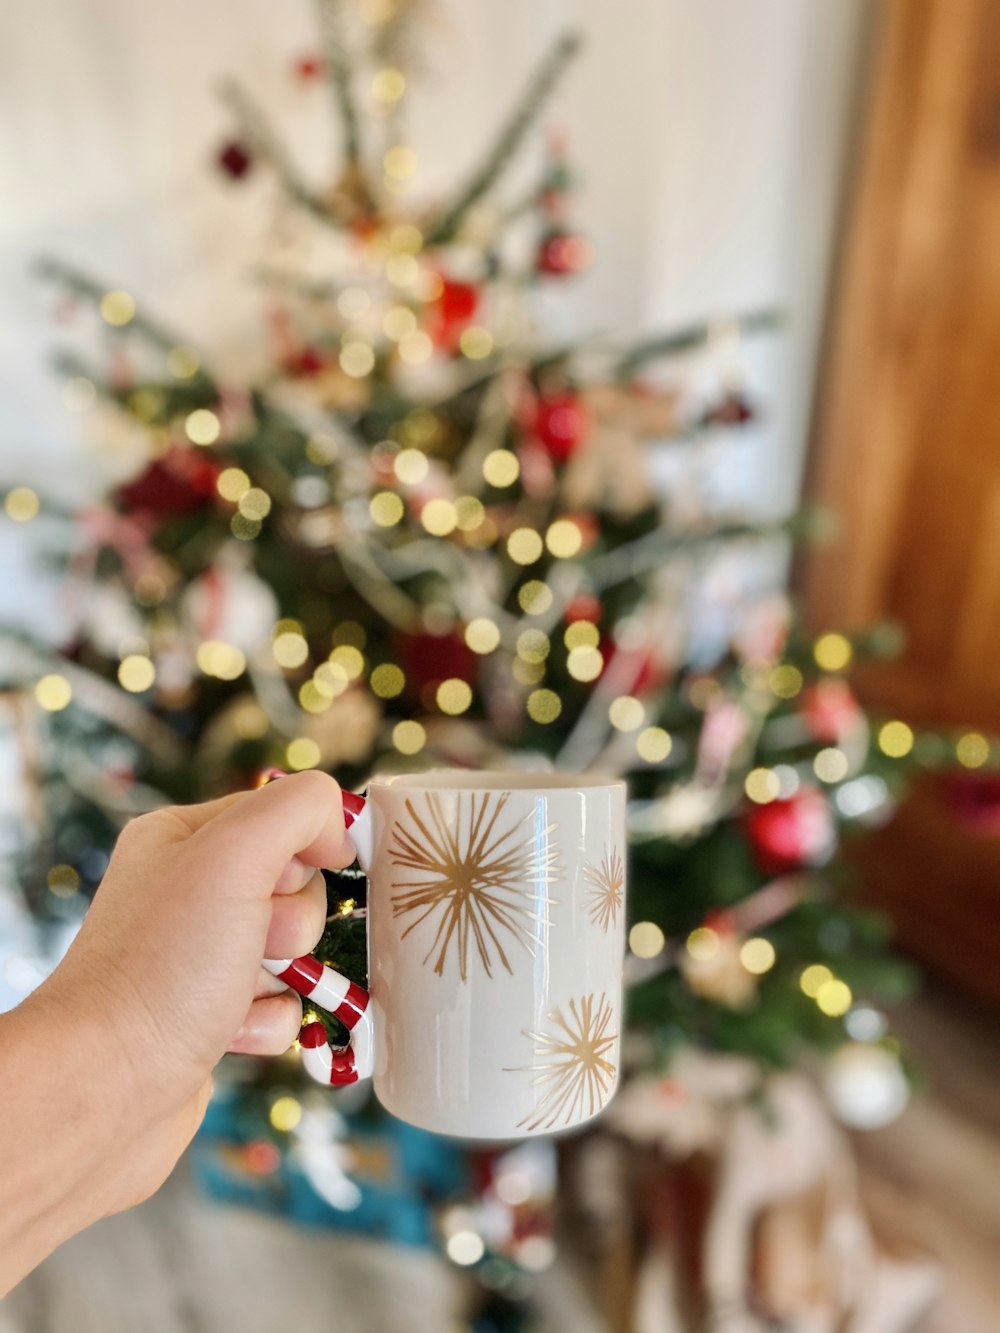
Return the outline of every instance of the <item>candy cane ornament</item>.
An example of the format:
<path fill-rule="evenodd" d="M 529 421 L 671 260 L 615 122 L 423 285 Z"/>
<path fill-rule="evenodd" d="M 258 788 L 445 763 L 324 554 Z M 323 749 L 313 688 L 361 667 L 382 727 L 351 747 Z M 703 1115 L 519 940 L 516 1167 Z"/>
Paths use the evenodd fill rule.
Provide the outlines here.
<path fill-rule="evenodd" d="M 309 955 L 293 959 L 263 959 L 266 969 L 305 998 L 335 1016 L 351 1032 L 348 1045 L 335 1048 L 330 1045 L 323 1024 L 316 1021 L 304 1023 L 298 1035 L 304 1066 L 311 1076 L 323 1084 L 346 1085 L 371 1077 L 374 1065 L 373 1033 L 369 992 Z M 372 846 L 370 814 L 365 799 L 352 792 L 342 792 L 346 830 L 357 851 L 362 869 L 367 870 Z M 265 782 L 284 775 L 279 770 L 268 770 Z"/>

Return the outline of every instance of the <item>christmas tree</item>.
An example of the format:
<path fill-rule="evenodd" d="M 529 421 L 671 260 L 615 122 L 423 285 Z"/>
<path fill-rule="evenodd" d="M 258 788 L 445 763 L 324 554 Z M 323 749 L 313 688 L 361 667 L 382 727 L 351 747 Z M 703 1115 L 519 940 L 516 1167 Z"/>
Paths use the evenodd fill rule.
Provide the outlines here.
<path fill-rule="evenodd" d="M 505 194 L 507 175 L 578 44 L 571 34 L 555 43 L 470 177 L 447 200 L 415 200 L 416 152 L 403 136 L 411 7 L 389 8 L 354 24 L 332 0 L 320 5 L 323 50 L 299 63 L 294 77 L 333 96 L 341 158 L 329 180 L 311 182 L 246 88 L 228 87 L 234 132 L 217 159 L 233 190 L 252 173 L 272 177 L 295 227 L 316 236 L 301 265 L 283 261 L 258 275 L 267 295 L 263 372 L 243 382 L 213 369 L 212 357 L 138 309 L 132 296 L 50 258 L 41 267 L 78 329 L 58 359 L 73 401 L 115 410 L 144 441 L 137 473 L 82 513 L 67 513 L 67 581 L 79 609 L 70 638 L 56 649 L 18 632 L 9 676 L 36 801 L 20 874 L 31 904 L 43 918 L 72 917 L 99 881 L 117 831 L 131 815 L 161 802 L 196 800 L 252 785 L 268 767 L 329 769 L 346 787 L 360 787 L 373 770 L 436 765 L 614 771 L 629 776 L 631 857 L 629 876 L 631 1018 L 653 1062 L 682 1042 L 749 1055 L 763 1071 L 854 1040 L 872 1045 L 890 1040 L 873 1000 L 901 995 L 908 971 L 885 954 L 883 924 L 851 903 L 839 847 L 843 835 L 886 816 L 918 739 L 899 719 L 872 725 L 846 678 L 855 654 L 886 649 L 888 635 L 806 634 L 783 596 L 741 575 L 757 548 L 811 527 L 805 518 L 769 524 L 713 506 L 702 480 L 706 448 L 737 436 L 758 410 L 735 370 L 740 340 L 773 330 L 775 314 L 756 310 L 625 345 L 597 336 L 553 344 L 538 313 L 537 293 L 555 294 L 592 260 L 574 213 L 572 174 L 560 141 L 549 141 L 530 190 Z M 319 957 L 364 983 L 364 881 L 352 875 L 330 878 L 331 915 Z M 11 522 L 59 510 L 28 487 L 16 485 L 4 498 Z M 716 369 L 711 393 L 690 391 L 678 366 L 695 349 Z M 678 486 L 666 495 L 652 483 L 649 458 L 675 455 Z M 99 362 L 90 350 L 99 325 L 109 353 Z"/>

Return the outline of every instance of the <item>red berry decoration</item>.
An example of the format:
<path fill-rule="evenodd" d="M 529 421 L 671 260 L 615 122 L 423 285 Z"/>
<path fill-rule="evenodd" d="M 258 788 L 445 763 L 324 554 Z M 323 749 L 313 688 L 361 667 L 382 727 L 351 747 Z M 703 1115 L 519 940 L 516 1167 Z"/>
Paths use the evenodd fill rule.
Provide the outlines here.
<path fill-rule="evenodd" d="M 295 63 L 294 70 L 296 77 L 304 83 L 317 79 L 325 73 L 325 63 L 321 57 L 313 55 L 308 55 L 299 58 Z"/>
<path fill-rule="evenodd" d="M 558 463 L 565 463 L 574 453 L 586 434 L 590 425 L 587 411 L 579 395 L 570 390 L 538 398 L 533 424 L 534 433 L 542 443 L 551 458 Z"/>
<path fill-rule="evenodd" d="M 231 141 L 222 147 L 217 156 L 217 163 L 220 169 L 233 180 L 243 179 L 249 172 L 253 164 L 253 158 L 248 148 L 239 141 Z"/>
<path fill-rule="evenodd" d="M 745 823 L 748 837 L 760 869 L 768 874 L 776 874 L 824 863 L 833 852 L 835 844 L 835 829 L 829 803 L 821 791 L 807 787 L 799 790 L 795 795 L 752 807 L 746 814 Z"/>
<path fill-rule="evenodd" d="M 474 319 L 480 301 L 480 290 L 473 284 L 442 277 L 441 291 L 436 299 L 429 303 L 427 310 L 427 332 L 437 347 L 453 350 L 457 346 L 461 333 Z"/>
<path fill-rule="evenodd" d="M 566 276 L 586 268 L 590 262 L 592 251 L 589 242 L 582 237 L 563 231 L 552 231 L 541 241 L 536 258 L 536 268 L 539 273 L 551 276 Z"/>
<path fill-rule="evenodd" d="M 739 426 L 747 424 L 755 419 L 756 412 L 751 402 L 742 391 L 733 389 L 729 391 L 714 405 L 705 412 L 703 419 L 704 425 L 723 426 Z"/>
<path fill-rule="evenodd" d="M 327 359 L 319 349 L 307 345 L 290 354 L 285 360 L 284 367 L 288 374 L 298 377 L 307 377 L 315 375 L 324 370 L 329 363 Z"/>
<path fill-rule="evenodd" d="M 201 451 L 176 447 L 159 459 L 154 460 L 137 478 L 119 488 L 117 496 L 120 507 L 126 512 L 162 516 L 194 512 L 212 501 L 219 472 L 217 465 Z"/>

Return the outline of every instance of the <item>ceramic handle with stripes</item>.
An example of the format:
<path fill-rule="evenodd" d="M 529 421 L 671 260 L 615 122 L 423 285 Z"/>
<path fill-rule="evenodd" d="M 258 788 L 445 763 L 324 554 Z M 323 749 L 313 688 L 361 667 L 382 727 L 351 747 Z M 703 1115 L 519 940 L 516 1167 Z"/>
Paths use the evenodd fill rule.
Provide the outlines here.
<path fill-rule="evenodd" d="M 310 1075 L 323 1084 L 345 1085 L 371 1077 L 374 1064 L 373 1034 L 368 992 L 310 955 L 293 959 L 263 959 L 266 969 L 313 1004 L 335 1016 L 350 1032 L 349 1044 L 335 1049 L 329 1044 L 323 1024 L 317 1021 L 305 1023 L 300 1030 L 299 1039 L 305 1068 Z M 367 871 L 371 853 L 370 813 L 364 798 L 345 790 L 342 794 L 346 830 L 357 851 L 359 863 Z"/>

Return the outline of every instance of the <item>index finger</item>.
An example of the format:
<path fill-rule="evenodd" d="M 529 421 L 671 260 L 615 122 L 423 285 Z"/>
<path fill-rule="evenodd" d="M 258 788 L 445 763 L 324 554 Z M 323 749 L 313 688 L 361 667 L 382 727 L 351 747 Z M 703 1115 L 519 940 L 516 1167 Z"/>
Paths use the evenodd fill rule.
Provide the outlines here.
<path fill-rule="evenodd" d="M 227 803 L 191 836 L 190 845 L 208 857 L 218 858 L 230 867 L 243 870 L 248 882 L 260 883 L 269 893 L 287 863 L 295 856 L 306 864 L 331 869 L 343 869 L 355 859 L 355 848 L 346 835 L 341 789 L 334 779 L 318 771 L 312 770 L 290 775 Z"/>

